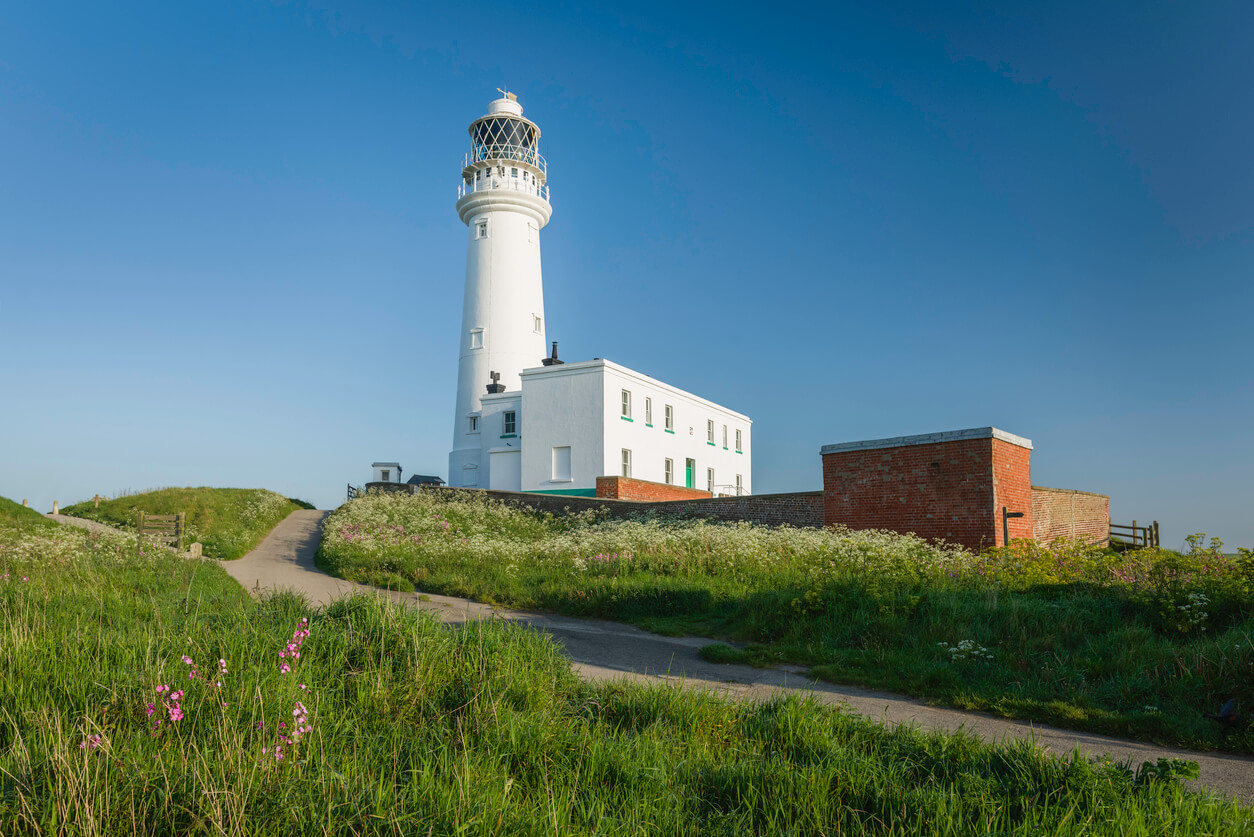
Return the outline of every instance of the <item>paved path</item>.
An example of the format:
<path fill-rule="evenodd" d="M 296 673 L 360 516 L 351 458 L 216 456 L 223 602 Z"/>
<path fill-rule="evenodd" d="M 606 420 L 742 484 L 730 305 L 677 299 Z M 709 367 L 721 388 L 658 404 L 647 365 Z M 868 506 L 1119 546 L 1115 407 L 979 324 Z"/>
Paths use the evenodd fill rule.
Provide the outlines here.
<path fill-rule="evenodd" d="M 49 519 L 62 524 L 97 532 L 108 532 L 121 533 L 121 531 L 109 525 L 92 520 L 58 514 L 53 514 L 49 513 L 44 515 Z"/>
<path fill-rule="evenodd" d="M 1077 747 L 1090 756 L 1108 755 L 1117 761 L 1131 761 L 1134 765 L 1164 757 L 1186 758 L 1200 763 L 1201 787 L 1250 804 L 1254 802 L 1254 759 L 1183 750 L 941 708 L 898 695 L 810 680 L 799 670 L 764 670 L 746 666 L 716 664 L 700 659 L 697 651 L 713 639 L 661 637 L 623 624 L 514 611 L 452 597 L 384 592 L 328 576 L 314 566 L 313 558 L 320 540 L 322 524 L 330 511 L 293 511 L 256 549 L 236 561 L 223 562 L 227 571 L 249 590 L 294 589 L 319 606 L 351 592 L 374 592 L 421 609 L 433 611 L 443 622 L 455 624 L 486 618 L 502 618 L 544 631 L 560 641 L 579 675 L 590 681 L 623 680 L 652 683 L 665 682 L 706 689 L 743 699 L 761 699 L 802 692 L 827 705 L 841 705 L 870 718 L 949 731 L 963 729 L 991 742 L 1033 737 L 1037 744 L 1056 754 L 1066 754 Z"/>

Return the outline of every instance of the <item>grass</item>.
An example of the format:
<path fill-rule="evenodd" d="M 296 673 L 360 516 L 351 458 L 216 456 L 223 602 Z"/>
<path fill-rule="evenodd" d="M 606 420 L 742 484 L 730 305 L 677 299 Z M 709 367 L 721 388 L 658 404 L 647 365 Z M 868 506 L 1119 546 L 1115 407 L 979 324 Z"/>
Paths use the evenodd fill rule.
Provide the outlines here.
<path fill-rule="evenodd" d="M 200 541 L 207 557 L 229 560 L 241 557 L 258 544 L 272 528 L 294 510 L 311 507 L 308 503 L 283 497 L 273 492 L 260 489 L 199 488 L 168 488 L 101 501 L 98 507 L 90 500 L 61 509 L 63 514 L 93 520 L 133 531 L 137 524 L 139 510 L 151 514 L 185 513 L 187 530 L 185 544 Z"/>
<path fill-rule="evenodd" d="M 515 626 L 491 622 L 456 629 L 374 596 L 346 599 L 317 612 L 289 593 L 254 602 L 214 562 L 184 560 L 159 549 L 137 556 L 132 538 L 3 520 L 0 531 L 0 833 L 123 835 L 208 834 L 937 834 L 1000 833 L 1157 835 L 1242 834 L 1254 828 L 1252 812 L 1187 790 L 1176 780 L 1189 766 L 1168 761 L 1142 769 L 1044 755 L 1024 743 L 987 747 L 971 737 L 895 729 L 795 699 L 754 705 L 663 687 L 583 684 L 550 640 Z"/>
<path fill-rule="evenodd" d="M 329 518 L 318 561 L 324 569 L 352 580 L 455 595 L 513 606 L 623 621 L 661 632 L 699 634 L 729 641 L 704 652 L 713 661 L 807 665 L 812 674 L 833 681 L 907 693 L 956 707 L 1097 732 L 1201 749 L 1254 752 L 1250 730 L 1228 733 L 1201 715 L 1236 696 L 1246 712 L 1254 703 L 1254 566 L 1244 552 L 1236 561 L 1198 543 L 1190 555 L 1153 550 L 1122 555 L 1069 542 L 1048 550 L 1026 543 L 978 556 L 893 533 L 786 529 L 657 520 L 609 521 L 585 514 L 558 517 L 512 508 L 468 494 L 371 495 L 344 505 Z"/>
<path fill-rule="evenodd" d="M 8 531 L 21 531 L 25 532 L 54 531 L 59 529 L 60 525 L 50 520 L 36 511 L 6 498 L 0 497 L 0 527 Z"/>

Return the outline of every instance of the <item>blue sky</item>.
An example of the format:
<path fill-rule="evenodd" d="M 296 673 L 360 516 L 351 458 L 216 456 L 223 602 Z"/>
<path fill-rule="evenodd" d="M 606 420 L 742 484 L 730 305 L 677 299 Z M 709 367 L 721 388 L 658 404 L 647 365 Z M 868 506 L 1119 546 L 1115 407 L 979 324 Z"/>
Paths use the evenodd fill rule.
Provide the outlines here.
<path fill-rule="evenodd" d="M 0 6 L 0 470 L 0 494 L 45 508 L 100 494 L 168 485 L 264 486 L 329 507 L 379 459 L 398 459 L 408 472 L 445 473 L 451 433 L 466 233 L 453 208 L 468 125 L 506 83 L 542 129 L 555 213 L 543 236 L 548 331 L 567 360 L 605 356 L 753 416 L 755 491 L 819 488 L 821 444 L 992 424 L 1035 441 L 1033 482 L 1110 494 L 1114 521 L 1159 519 L 1168 546 L 1197 530 L 1254 547 L 1251 342 L 1254 168 L 1251 161 L 1254 7 L 1241 3 L 1142 3 L 1132 18 L 1124 4 L 815 5 L 753 10 L 720 5 L 371 4 L 214 2 L 102 4 L 48 2 Z"/>

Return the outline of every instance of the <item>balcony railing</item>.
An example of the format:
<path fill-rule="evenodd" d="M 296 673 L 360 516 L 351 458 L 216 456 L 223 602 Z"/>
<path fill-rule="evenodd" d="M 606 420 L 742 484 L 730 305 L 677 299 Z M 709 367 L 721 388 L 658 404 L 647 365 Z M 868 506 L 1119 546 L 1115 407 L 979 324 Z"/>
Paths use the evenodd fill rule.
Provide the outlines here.
<path fill-rule="evenodd" d="M 472 147 L 472 151 L 464 156 L 464 167 L 478 162 L 504 160 L 521 162 L 535 167 L 543 174 L 547 176 L 547 164 L 545 158 L 533 147 L 519 145 L 498 143 L 486 145 L 475 143 Z"/>
<path fill-rule="evenodd" d="M 502 177 L 495 176 L 490 178 L 477 178 L 467 181 L 463 181 L 458 188 L 458 199 L 472 193 L 504 190 L 521 192 L 537 196 L 549 201 L 549 187 L 532 179 L 523 179 L 510 176 Z"/>

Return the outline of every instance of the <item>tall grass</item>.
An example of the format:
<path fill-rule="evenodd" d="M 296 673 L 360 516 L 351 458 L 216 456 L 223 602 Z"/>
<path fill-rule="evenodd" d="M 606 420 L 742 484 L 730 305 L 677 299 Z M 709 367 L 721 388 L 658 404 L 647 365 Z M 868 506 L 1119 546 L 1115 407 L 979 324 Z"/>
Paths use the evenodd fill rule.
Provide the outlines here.
<path fill-rule="evenodd" d="M 952 834 L 1002 832 L 1068 834 L 1237 834 L 1254 827 L 1249 811 L 1189 793 L 1172 778 L 1175 765 L 1136 772 L 1114 765 L 1048 757 L 1023 744 L 989 748 L 970 737 L 893 730 L 796 699 L 746 705 L 677 689 L 587 685 L 575 678 L 555 645 L 541 636 L 499 622 L 447 629 L 428 616 L 373 597 L 348 598 L 316 612 L 290 593 L 254 603 L 212 562 L 191 562 L 158 550 L 139 556 L 127 537 L 0 525 L 0 834 L 13 834 Z"/>
<path fill-rule="evenodd" d="M 325 569 L 343 577 L 398 589 L 418 588 L 518 606 L 626 621 L 651 629 L 726 638 L 737 646 L 713 646 L 704 653 L 718 661 L 803 664 L 824 679 L 906 692 L 964 708 L 1191 747 L 1254 752 L 1250 731 L 1229 732 L 1201 716 L 1237 696 L 1248 709 L 1254 695 L 1254 562 L 1229 558 L 1198 544 L 1191 555 L 1149 550 L 1124 556 L 1072 542 L 1047 549 L 1027 543 L 979 555 L 888 532 L 775 528 L 666 520 L 608 521 L 589 514 L 556 516 L 522 510 L 464 493 L 435 492 L 416 495 L 371 495 L 343 506 L 329 518 L 319 560 Z"/>
<path fill-rule="evenodd" d="M 98 508 L 92 500 L 65 507 L 62 513 L 132 530 L 136 527 L 140 510 L 148 514 L 186 513 L 187 543 L 201 541 L 206 557 L 232 559 L 241 557 L 258 544 L 271 529 L 297 508 L 310 508 L 309 504 L 260 489 L 201 488 L 166 488 L 101 501 Z"/>

